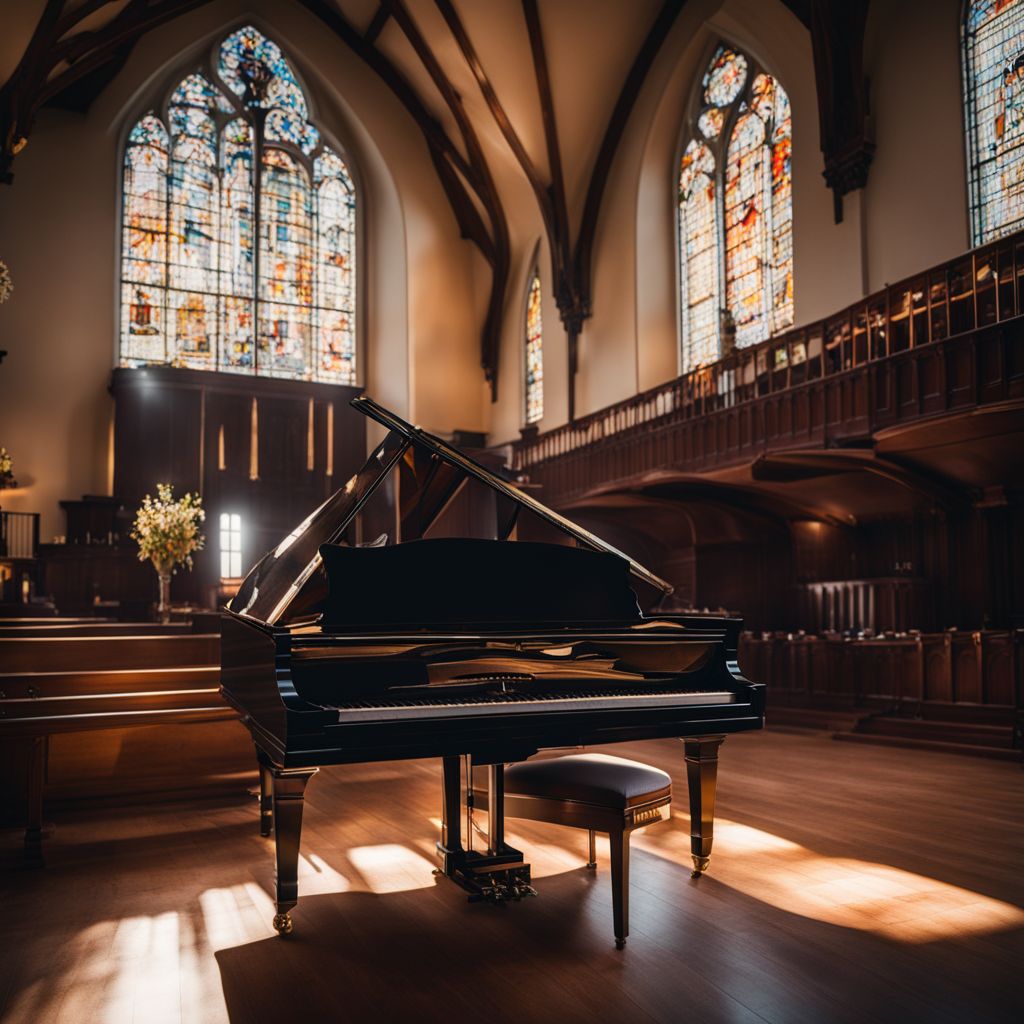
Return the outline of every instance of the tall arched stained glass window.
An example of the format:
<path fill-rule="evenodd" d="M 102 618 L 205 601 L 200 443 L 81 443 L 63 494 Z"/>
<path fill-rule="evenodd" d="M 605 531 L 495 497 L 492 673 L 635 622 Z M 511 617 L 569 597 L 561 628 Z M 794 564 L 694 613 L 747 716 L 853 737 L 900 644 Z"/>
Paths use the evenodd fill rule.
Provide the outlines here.
<path fill-rule="evenodd" d="M 177 84 L 161 109 L 148 111 L 130 131 L 124 158 L 122 253 L 121 363 L 128 367 L 156 363 L 349 384 L 356 383 L 355 190 L 347 165 L 309 120 L 306 98 L 279 47 L 250 25 L 232 33 L 221 43 L 208 66 L 194 69 Z"/>
<path fill-rule="evenodd" d="M 542 293 L 539 273 L 535 269 L 530 280 L 527 295 L 525 333 L 525 416 L 527 424 L 537 423 L 543 416 L 543 360 L 542 337 Z"/>
<path fill-rule="evenodd" d="M 967 4 L 963 29 L 964 78 L 971 219 L 973 243 L 979 245 L 1024 226 L 1024 0 L 973 0 Z"/>
<path fill-rule="evenodd" d="M 758 69 L 747 56 L 723 44 L 716 48 L 702 79 L 681 161 L 678 185 L 680 249 L 681 368 L 683 372 L 720 359 L 729 343 L 741 347 L 753 344 L 793 324 L 792 248 L 791 117 L 789 99 L 778 80 Z"/>

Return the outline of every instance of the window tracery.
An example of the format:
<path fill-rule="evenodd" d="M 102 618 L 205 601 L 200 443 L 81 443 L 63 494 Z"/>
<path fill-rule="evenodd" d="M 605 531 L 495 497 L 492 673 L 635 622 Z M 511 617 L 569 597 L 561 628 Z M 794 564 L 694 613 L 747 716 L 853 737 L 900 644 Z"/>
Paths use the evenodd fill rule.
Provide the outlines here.
<path fill-rule="evenodd" d="M 678 183 L 681 322 L 681 368 L 684 372 L 719 359 L 731 343 L 741 347 L 757 343 L 793 323 L 792 246 L 791 110 L 787 94 L 777 79 L 758 69 L 740 52 L 723 44 L 716 48 L 702 79 L 698 108 L 681 160 Z"/>
<path fill-rule="evenodd" d="M 231 33 L 218 48 L 213 67 L 192 71 L 174 88 L 162 112 L 149 110 L 130 131 L 124 154 L 120 355 L 122 366 L 158 363 L 348 384 L 356 383 L 355 189 L 345 162 L 309 120 L 306 98 L 279 46 L 250 25 Z"/>

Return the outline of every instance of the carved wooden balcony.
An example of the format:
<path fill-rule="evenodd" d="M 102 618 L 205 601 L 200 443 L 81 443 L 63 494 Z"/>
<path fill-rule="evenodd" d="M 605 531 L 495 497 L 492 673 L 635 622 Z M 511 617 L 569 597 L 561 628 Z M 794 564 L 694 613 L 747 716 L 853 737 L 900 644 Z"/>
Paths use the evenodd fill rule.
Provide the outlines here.
<path fill-rule="evenodd" d="M 660 470 L 695 474 L 756 461 L 764 455 L 796 449 L 872 447 L 879 437 L 917 422 L 954 417 L 985 408 L 1024 409 L 1024 231 L 879 291 L 833 316 L 742 350 L 572 423 L 514 444 L 514 467 L 544 486 L 544 501 L 558 505 L 594 489 L 640 481 Z"/>

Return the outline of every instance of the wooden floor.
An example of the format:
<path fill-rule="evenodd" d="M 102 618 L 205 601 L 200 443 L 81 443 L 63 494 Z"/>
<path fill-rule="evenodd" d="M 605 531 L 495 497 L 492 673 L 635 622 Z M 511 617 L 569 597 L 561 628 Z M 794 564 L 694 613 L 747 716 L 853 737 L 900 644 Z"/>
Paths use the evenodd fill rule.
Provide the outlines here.
<path fill-rule="evenodd" d="M 723 747 L 715 850 L 709 876 L 690 881 L 681 745 L 666 740 L 613 748 L 673 772 L 678 808 L 672 821 L 633 835 L 631 937 L 623 953 L 613 947 L 606 843 L 596 876 L 584 869 L 585 833 L 512 820 L 509 830 L 531 859 L 540 897 L 509 906 L 468 905 L 461 891 L 431 875 L 440 792 L 438 763 L 391 763 L 326 770 L 309 785 L 295 934 L 280 940 L 271 930 L 271 844 L 258 836 L 255 800 L 199 801 L 129 809 L 57 810 L 45 870 L 15 868 L 18 836 L 3 833 L 3 938 L 0 948 L 0 1019 L 12 1022 L 329 1021 L 643 1022 L 1019 1021 L 1024 1018 L 1024 772 L 1016 765 L 933 753 L 832 743 L 824 737 L 771 733 L 730 738 Z"/>

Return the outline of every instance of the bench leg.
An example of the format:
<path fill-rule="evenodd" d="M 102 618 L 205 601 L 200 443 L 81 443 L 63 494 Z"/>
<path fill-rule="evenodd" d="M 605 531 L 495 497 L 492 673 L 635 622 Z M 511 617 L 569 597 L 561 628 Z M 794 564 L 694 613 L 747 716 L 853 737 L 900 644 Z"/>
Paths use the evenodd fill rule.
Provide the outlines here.
<path fill-rule="evenodd" d="M 628 932 L 629 861 L 630 835 L 628 831 L 610 833 L 609 838 L 610 843 L 611 879 L 613 906 L 613 920 L 616 949 L 624 949 Z"/>
<path fill-rule="evenodd" d="M 588 832 L 588 860 L 586 867 L 590 869 L 596 869 L 597 865 L 596 860 L 596 835 L 595 830 L 591 829 Z"/>
<path fill-rule="evenodd" d="M 273 818 L 276 853 L 275 902 L 276 912 L 273 922 L 275 930 L 284 936 L 292 931 L 292 924 L 289 912 L 298 902 L 297 872 L 305 789 L 308 782 L 317 772 L 319 768 L 285 769 L 270 767 L 273 790 Z"/>
<path fill-rule="evenodd" d="M 694 867 L 691 877 L 698 878 L 708 867 L 712 848 L 717 774 L 718 750 L 724 740 L 723 736 L 684 739 L 691 822 L 691 851 Z"/>
<path fill-rule="evenodd" d="M 42 851 L 43 813 L 43 792 L 45 780 L 48 736 L 36 736 L 31 739 L 29 756 L 28 775 L 26 828 L 24 839 L 24 853 L 25 861 L 28 865 L 41 866 L 45 863 Z"/>

